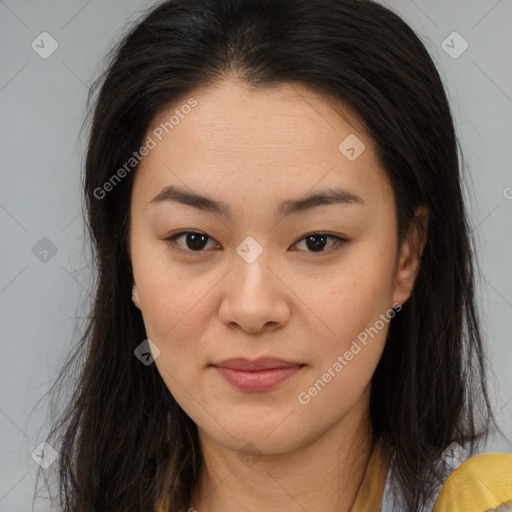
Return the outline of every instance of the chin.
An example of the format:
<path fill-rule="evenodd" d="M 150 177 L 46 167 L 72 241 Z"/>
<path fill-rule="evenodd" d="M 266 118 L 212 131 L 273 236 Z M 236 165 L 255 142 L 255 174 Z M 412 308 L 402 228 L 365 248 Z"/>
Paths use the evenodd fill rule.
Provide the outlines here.
<path fill-rule="evenodd" d="M 286 415 L 279 415 L 279 419 L 269 418 L 265 421 L 261 420 L 249 422 L 228 422 L 227 432 L 216 423 L 203 431 L 216 442 L 234 451 L 241 451 L 254 452 L 255 454 L 276 455 L 290 452 L 314 440 L 316 436 L 315 432 L 304 432 L 302 427 L 298 430 L 299 425 L 293 423 L 291 414 L 287 419 Z"/>

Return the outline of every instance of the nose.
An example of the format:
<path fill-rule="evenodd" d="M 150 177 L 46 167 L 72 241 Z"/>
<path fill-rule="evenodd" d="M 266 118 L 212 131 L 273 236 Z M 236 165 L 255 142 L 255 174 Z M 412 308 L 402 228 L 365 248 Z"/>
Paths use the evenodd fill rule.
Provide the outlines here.
<path fill-rule="evenodd" d="M 291 292 L 284 283 L 277 270 L 272 268 L 268 250 L 264 250 L 253 262 L 248 262 L 235 253 L 233 260 L 234 268 L 226 278 L 219 314 L 221 321 L 232 330 L 238 328 L 250 333 L 272 330 L 282 327 L 288 320 L 290 316 L 290 306 L 289 301 Z"/>

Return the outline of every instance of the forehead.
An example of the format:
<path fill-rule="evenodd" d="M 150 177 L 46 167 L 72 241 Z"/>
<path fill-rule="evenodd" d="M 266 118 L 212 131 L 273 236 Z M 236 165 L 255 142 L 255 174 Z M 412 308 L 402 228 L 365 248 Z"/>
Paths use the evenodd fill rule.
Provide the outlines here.
<path fill-rule="evenodd" d="M 351 186 L 359 189 L 358 194 L 384 187 L 387 179 L 377 159 L 375 146 L 354 111 L 346 104 L 301 84 L 284 83 L 256 88 L 235 80 L 222 80 L 191 92 L 157 114 L 150 124 L 147 134 L 155 144 L 139 165 L 136 181 L 150 200 L 163 187 L 172 183 L 189 184 L 226 193 L 247 189 L 268 191 L 272 188 L 284 190 L 290 195 L 298 195 L 314 188 L 316 184 Z"/>

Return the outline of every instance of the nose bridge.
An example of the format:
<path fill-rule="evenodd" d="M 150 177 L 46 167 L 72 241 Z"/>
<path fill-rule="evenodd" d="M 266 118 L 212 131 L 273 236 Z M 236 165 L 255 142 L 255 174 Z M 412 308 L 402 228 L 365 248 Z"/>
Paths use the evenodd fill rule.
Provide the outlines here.
<path fill-rule="evenodd" d="M 244 329 L 250 332 L 256 332 L 268 324 L 275 325 L 283 324 L 289 316 L 289 311 L 278 280 L 272 270 L 272 256 L 269 244 L 262 239 L 261 245 L 253 236 L 248 236 L 236 247 L 233 262 L 233 270 L 222 303 L 220 313 L 222 319 L 225 324 L 237 324 Z"/>
<path fill-rule="evenodd" d="M 246 292 L 252 293 L 256 291 L 261 292 L 262 289 L 268 288 L 271 284 L 269 280 L 271 273 L 267 267 L 269 266 L 272 258 L 270 246 L 268 239 L 264 240 L 262 236 L 258 240 L 254 237 L 249 235 L 236 247 L 235 268 L 236 280 Z"/>

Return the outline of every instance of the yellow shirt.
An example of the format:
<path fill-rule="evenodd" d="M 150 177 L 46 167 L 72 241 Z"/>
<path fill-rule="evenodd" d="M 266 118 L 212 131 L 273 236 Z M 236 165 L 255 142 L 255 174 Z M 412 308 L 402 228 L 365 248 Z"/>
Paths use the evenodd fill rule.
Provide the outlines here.
<path fill-rule="evenodd" d="M 512 512 L 512 454 L 494 453 L 479 455 L 469 458 L 453 471 L 446 480 L 440 492 L 432 512 L 481 512 L 496 511 L 503 512 L 507 510 Z"/>

